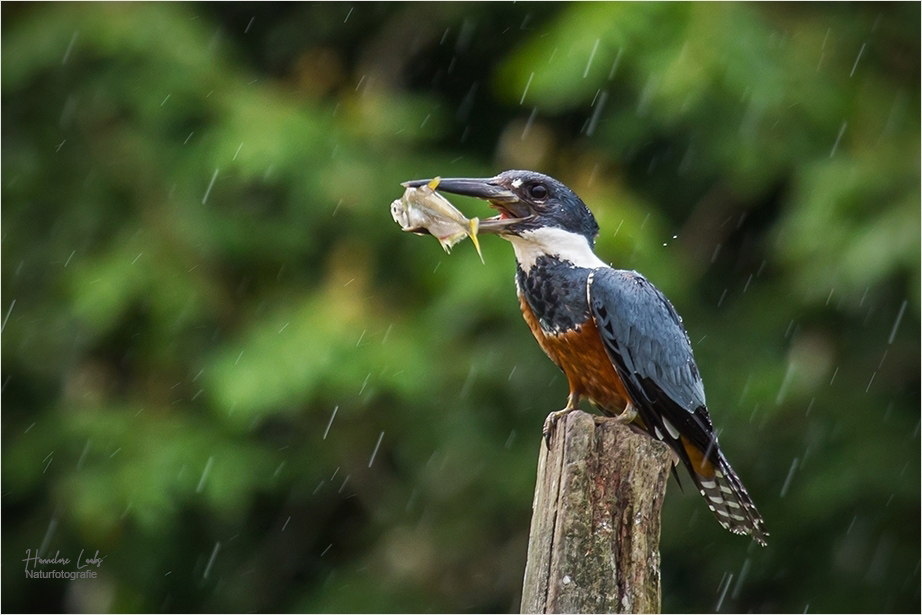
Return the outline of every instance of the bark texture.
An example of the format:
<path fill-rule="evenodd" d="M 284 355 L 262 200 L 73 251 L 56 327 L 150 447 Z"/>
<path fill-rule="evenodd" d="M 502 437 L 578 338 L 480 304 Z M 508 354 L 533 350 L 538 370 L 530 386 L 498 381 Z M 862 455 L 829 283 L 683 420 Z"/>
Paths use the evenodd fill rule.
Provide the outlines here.
<path fill-rule="evenodd" d="M 521 613 L 657 613 L 661 609 L 659 543 L 661 510 L 672 454 L 665 445 L 647 436 L 635 433 L 614 419 L 595 417 L 576 410 L 559 421 L 549 451 L 542 441 L 521 606 Z"/>

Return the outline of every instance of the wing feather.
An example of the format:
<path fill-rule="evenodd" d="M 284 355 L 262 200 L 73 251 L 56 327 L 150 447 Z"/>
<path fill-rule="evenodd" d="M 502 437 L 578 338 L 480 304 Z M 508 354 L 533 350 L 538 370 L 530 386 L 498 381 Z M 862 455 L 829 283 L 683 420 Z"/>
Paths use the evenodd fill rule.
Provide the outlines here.
<path fill-rule="evenodd" d="M 609 269 L 596 269 L 587 281 L 587 293 L 590 311 L 601 334 L 604 346 L 648 432 L 669 445 L 688 467 L 692 479 L 721 524 L 731 531 L 750 535 L 763 546 L 767 535 L 763 521 L 742 484 L 720 450 L 707 409 L 702 381 L 695 363 L 689 338 L 676 311 L 666 297 L 637 272 Z"/>
<path fill-rule="evenodd" d="M 604 346 L 651 434 L 658 428 L 660 433 L 678 442 L 671 434 L 677 430 L 697 444 L 703 451 L 713 447 L 713 427 L 707 411 L 703 384 L 695 363 L 690 342 L 680 318 L 667 298 L 641 275 L 631 271 L 601 269 L 593 272 L 588 282 L 588 298 L 591 312 L 602 335 Z"/>

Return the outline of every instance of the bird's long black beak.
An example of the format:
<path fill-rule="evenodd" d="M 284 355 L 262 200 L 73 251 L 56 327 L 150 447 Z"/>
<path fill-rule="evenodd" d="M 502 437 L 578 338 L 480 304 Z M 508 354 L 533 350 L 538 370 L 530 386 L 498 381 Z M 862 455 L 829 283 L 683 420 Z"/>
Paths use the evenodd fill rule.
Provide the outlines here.
<path fill-rule="evenodd" d="M 489 201 L 492 206 L 500 212 L 500 216 L 485 219 L 480 221 L 479 232 L 498 234 L 508 230 L 510 226 L 524 218 L 528 217 L 532 214 L 515 193 L 501 185 L 493 178 L 446 178 L 440 180 L 435 190 L 442 192 L 464 196 L 469 196 Z M 404 187 L 420 187 L 428 184 L 434 180 L 428 179 L 407 181 L 403 183 Z"/>
<path fill-rule="evenodd" d="M 513 203 L 519 200 L 516 194 L 497 183 L 494 179 L 458 178 L 447 178 L 440 180 L 436 189 L 437 191 L 483 199 L 499 204 Z M 418 187 L 431 183 L 431 179 L 407 181 L 401 184 L 405 187 Z"/>

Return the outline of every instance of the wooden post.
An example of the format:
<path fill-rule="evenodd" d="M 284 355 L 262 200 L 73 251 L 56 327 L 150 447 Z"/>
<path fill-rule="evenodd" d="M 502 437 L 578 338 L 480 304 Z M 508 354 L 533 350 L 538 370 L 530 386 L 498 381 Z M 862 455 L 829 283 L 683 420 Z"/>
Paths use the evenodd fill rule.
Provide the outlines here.
<path fill-rule="evenodd" d="M 664 444 L 644 435 L 635 433 L 615 419 L 596 417 L 577 411 L 565 416 L 557 425 L 549 451 L 542 441 L 521 606 L 521 613 L 657 613 L 661 610 L 659 542 L 661 510 L 672 454 Z"/>

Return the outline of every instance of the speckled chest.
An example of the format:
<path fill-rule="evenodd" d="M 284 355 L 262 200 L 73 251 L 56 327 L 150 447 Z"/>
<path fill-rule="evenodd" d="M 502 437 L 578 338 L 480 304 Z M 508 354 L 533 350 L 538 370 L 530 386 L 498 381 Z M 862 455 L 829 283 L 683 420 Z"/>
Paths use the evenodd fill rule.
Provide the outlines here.
<path fill-rule="evenodd" d="M 520 304 L 525 320 L 544 352 L 566 375 L 572 394 L 589 398 L 607 414 L 614 414 L 621 411 L 627 402 L 628 395 L 603 345 L 601 337 L 589 309 L 587 286 L 591 269 L 574 267 L 570 263 L 549 257 L 540 257 L 527 274 L 519 268 L 516 278 Z"/>
<path fill-rule="evenodd" d="M 549 256 L 543 256 L 537 259 L 533 267 L 526 273 L 521 267 L 517 269 L 516 279 L 517 291 L 531 309 L 543 332 L 550 335 L 558 335 L 582 326 L 590 317 L 587 293 L 587 280 L 592 270 L 573 266 L 571 263 Z"/>

